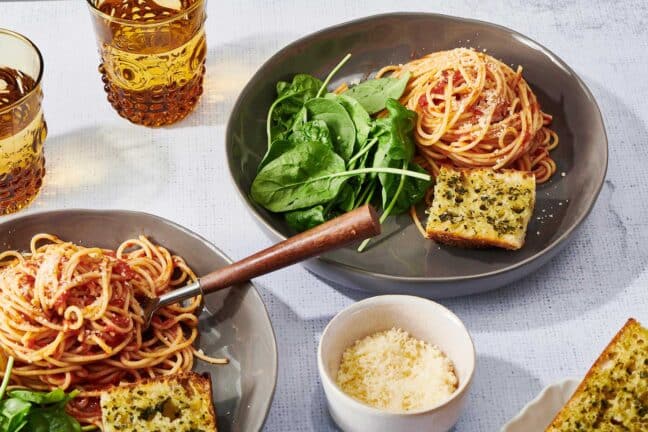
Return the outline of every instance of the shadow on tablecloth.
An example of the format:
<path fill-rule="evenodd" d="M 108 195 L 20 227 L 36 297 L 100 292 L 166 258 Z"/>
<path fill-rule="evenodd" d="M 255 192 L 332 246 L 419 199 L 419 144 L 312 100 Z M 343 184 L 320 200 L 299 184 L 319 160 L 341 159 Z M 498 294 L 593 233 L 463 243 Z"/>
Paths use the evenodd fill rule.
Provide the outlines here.
<path fill-rule="evenodd" d="M 226 124 L 233 106 L 241 91 L 255 72 L 262 64 L 266 60 L 284 45 L 295 38 L 294 34 L 285 33 L 260 34 L 247 37 L 240 40 L 208 47 L 204 92 L 199 103 L 194 112 L 182 121 L 167 128 L 172 129 L 200 126 L 221 126 Z"/>
<path fill-rule="evenodd" d="M 85 208 L 117 208 L 124 203 L 135 202 L 143 205 L 154 202 L 160 195 L 167 181 L 170 168 L 169 151 L 164 141 L 157 136 L 164 131 L 148 129 L 133 125 L 119 119 L 119 123 L 96 126 L 73 130 L 63 134 L 52 133 L 45 142 L 46 174 L 42 191 L 29 210 L 56 208 L 68 208 L 82 202 Z"/>

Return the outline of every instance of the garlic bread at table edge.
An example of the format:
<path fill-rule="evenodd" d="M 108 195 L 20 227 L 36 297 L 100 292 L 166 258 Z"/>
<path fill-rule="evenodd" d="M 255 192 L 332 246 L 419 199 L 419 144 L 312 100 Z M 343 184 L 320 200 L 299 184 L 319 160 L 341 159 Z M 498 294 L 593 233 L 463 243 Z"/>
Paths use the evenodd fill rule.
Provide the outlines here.
<path fill-rule="evenodd" d="M 546 432 L 588 431 L 592 430 L 611 431 L 643 432 L 648 430 L 648 330 L 631 317 L 613 338 L 592 366 L 571 398 L 547 428 Z"/>

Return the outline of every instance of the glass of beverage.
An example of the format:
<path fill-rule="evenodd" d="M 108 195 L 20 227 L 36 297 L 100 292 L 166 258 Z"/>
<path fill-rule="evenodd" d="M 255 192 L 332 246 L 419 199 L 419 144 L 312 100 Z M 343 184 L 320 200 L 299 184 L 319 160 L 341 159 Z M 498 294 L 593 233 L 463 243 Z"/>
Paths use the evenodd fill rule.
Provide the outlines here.
<path fill-rule="evenodd" d="M 38 194 L 45 174 L 43 144 L 47 134 L 47 129 L 41 106 L 43 96 L 41 88 L 41 80 L 44 66 L 40 51 L 29 39 L 17 33 L 0 28 L 0 216 L 12 213 L 28 205 Z"/>
<path fill-rule="evenodd" d="M 109 102 L 120 115 L 134 123 L 149 126 L 159 126 L 171 124 L 184 118 L 196 105 L 203 90 L 203 79 L 205 71 L 206 43 L 204 24 L 206 18 L 205 7 L 206 0 L 88 0 L 101 54 L 100 71 Z"/>

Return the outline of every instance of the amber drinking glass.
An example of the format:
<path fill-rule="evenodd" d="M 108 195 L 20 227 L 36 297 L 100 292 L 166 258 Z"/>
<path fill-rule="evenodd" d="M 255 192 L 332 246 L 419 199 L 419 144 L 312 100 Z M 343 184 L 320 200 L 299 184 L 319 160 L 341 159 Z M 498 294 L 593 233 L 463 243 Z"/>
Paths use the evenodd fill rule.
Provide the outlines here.
<path fill-rule="evenodd" d="M 109 102 L 120 115 L 134 123 L 149 126 L 161 126 L 171 124 L 184 118 L 196 105 L 203 90 L 203 79 L 205 71 L 206 43 L 204 24 L 206 17 L 204 0 L 88 0 L 101 56 L 100 71 Z"/>
<path fill-rule="evenodd" d="M 43 149 L 43 143 L 48 133 L 41 106 L 43 96 L 41 88 L 41 80 L 43 72 L 43 59 L 38 49 L 30 40 L 19 34 L 8 30 L 0 29 L 0 216 L 12 213 L 28 205 L 37 195 L 41 187 L 45 171 Z"/>

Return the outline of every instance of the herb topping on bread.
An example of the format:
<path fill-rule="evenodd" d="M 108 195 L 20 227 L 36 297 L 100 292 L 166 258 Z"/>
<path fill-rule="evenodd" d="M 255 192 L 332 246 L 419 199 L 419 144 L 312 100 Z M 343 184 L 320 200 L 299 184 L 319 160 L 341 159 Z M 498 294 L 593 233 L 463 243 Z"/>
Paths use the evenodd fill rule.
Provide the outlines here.
<path fill-rule="evenodd" d="M 216 416 L 212 400 L 211 381 L 209 377 L 190 372 L 147 379 L 134 384 L 113 387 L 102 393 L 100 400 L 102 414 L 103 432 L 212 432 L 216 431 Z"/>
<path fill-rule="evenodd" d="M 510 249 L 518 249 L 523 246 L 528 223 L 532 215 L 535 202 L 535 179 L 532 173 L 522 171 L 508 170 L 497 172 L 490 169 L 456 169 L 442 167 L 436 179 L 433 204 L 429 210 L 429 216 L 426 232 L 428 237 L 442 243 L 466 247 L 488 247 L 492 246 Z"/>

